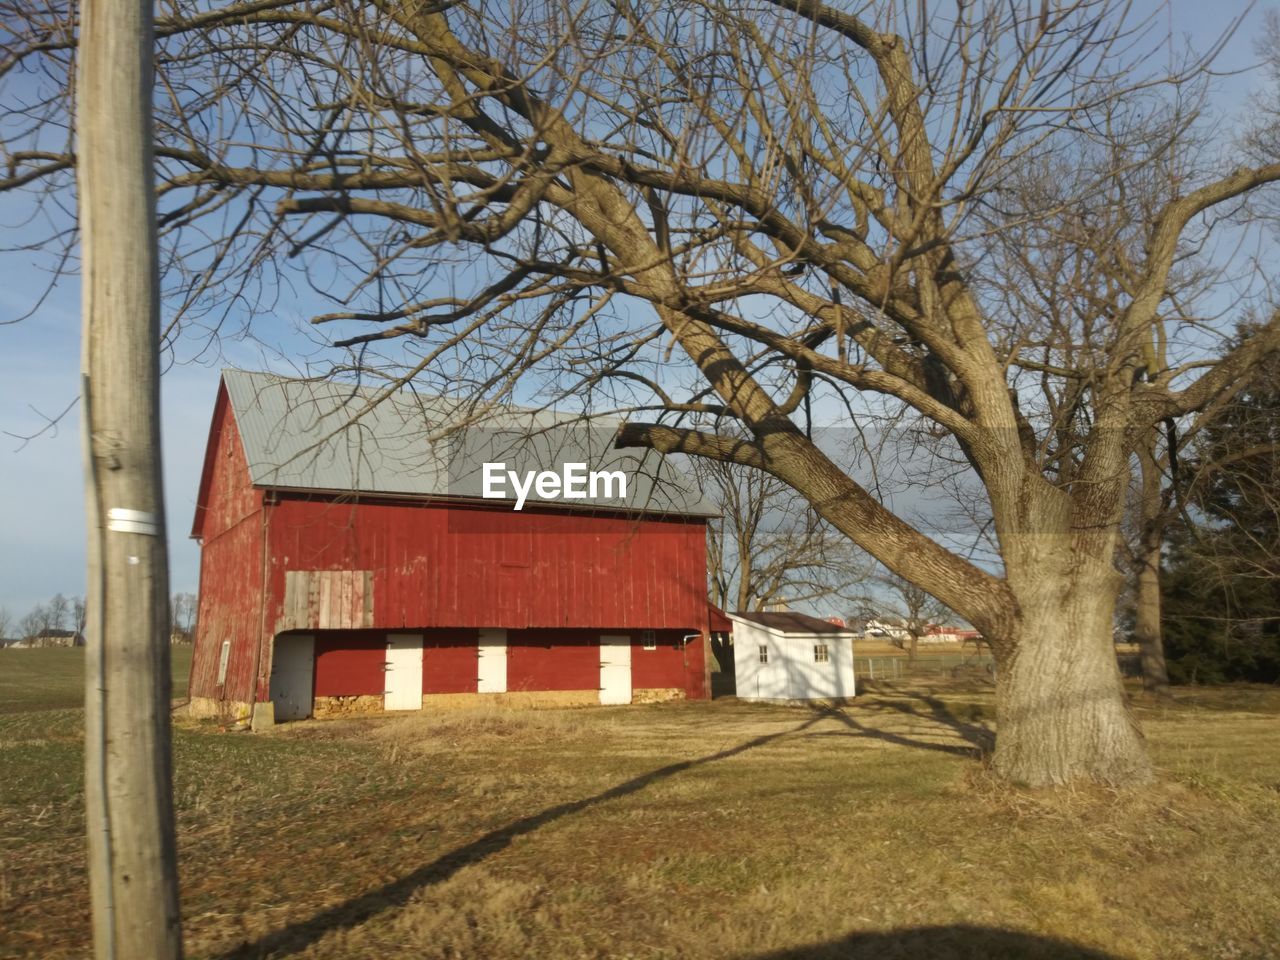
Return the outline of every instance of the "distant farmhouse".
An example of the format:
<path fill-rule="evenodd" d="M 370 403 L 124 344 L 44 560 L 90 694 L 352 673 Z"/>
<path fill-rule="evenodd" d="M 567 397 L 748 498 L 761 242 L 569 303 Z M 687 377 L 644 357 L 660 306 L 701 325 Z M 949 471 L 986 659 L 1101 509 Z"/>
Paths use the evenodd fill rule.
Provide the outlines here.
<path fill-rule="evenodd" d="M 916 641 L 921 644 L 942 643 L 963 643 L 981 640 L 981 634 L 975 629 L 928 623 Z M 909 639 L 910 631 L 904 624 L 875 619 L 868 619 L 855 626 L 860 637 L 871 639 L 882 639 L 900 643 Z"/>
<path fill-rule="evenodd" d="M 975 643 L 982 640 L 981 632 L 971 628 L 963 628 L 949 625 L 929 624 L 926 629 L 925 634 L 919 639 L 923 643 Z"/>
<path fill-rule="evenodd" d="M 613 427 L 589 428 L 572 418 L 510 408 L 485 411 L 484 428 L 446 429 L 469 414 L 454 401 L 400 393 L 367 410 L 372 389 L 226 370 L 216 397 L 192 532 L 202 548 L 198 614 L 190 684 L 192 714 L 271 722 L 303 717 L 429 709 L 484 700 L 539 704 L 612 704 L 708 696 L 707 645 L 712 620 L 706 597 L 705 528 L 714 511 L 691 482 L 656 453 L 613 450 Z M 515 479 L 536 469 L 577 464 L 631 481 L 567 500 L 550 481 L 519 496 L 508 483 L 494 498 L 497 462 Z"/>
<path fill-rule="evenodd" d="M 63 648 L 82 647 L 85 643 L 84 637 L 80 632 L 72 630 L 48 629 L 34 636 L 22 639 L 13 639 L 0 641 L 5 648 L 12 649 Z"/>

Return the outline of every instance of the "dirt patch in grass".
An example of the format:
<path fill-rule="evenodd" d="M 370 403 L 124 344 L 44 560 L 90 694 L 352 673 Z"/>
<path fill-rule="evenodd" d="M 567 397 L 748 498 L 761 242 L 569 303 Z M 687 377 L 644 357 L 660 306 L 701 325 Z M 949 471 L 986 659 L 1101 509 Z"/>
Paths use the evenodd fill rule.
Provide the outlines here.
<path fill-rule="evenodd" d="M 185 932 L 189 957 L 791 957 L 1261 958 L 1275 955 L 1280 939 L 1280 901 L 1274 874 L 1280 851 L 1280 692 L 1257 690 L 1245 709 L 1231 710 L 1194 698 L 1137 707 L 1164 776 L 1148 791 L 1011 792 L 991 782 L 980 760 L 992 734 L 993 703 L 984 687 L 945 685 L 879 688 L 841 710 L 721 703 L 520 712 L 485 710 L 287 725 L 268 735 L 220 732 L 204 724 L 178 727 L 175 749 Z M 74 957 L 88 950 L 76 714 L 49 711 L 0 717 L 0 805 L 0 957 Z"/>

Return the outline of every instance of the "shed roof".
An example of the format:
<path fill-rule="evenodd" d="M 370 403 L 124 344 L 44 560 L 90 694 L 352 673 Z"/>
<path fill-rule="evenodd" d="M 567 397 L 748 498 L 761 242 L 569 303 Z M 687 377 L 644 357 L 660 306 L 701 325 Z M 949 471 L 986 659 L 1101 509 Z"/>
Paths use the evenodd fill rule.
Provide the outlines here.
<path fill-rule="evenodd" d="M 569 500 L 529 493 L 527 503 L 688 516 L 716 516 L 717 510 L 702 497 L 699 487 L 657 451 L 613 449 L 613 438 L 621 421 L 494 404 L 481 407 L 458 399 L 398 390 L 370 407 L 383 390 L 323 379 L 304 379 L 225 369 L 223 379 L 243 443 L 252 483 L 261 487 L 373 494 L 482 499 L 484 462 L 502 463 L 522 477 L 527 471 L 561 470 L 564 463 L 584 463 L 588 471 L 623 471 L 628 479 L 626 496 L 604 496 L 603 484 L 595 497 Z"/>
<path fill-rule="evenodd" d="M 808 635 L 815 634 L 848 635 L 852 633 L 848 629 L 814 617 L 794 612 L 733 612 L 728 615 L 733 620 L 757 624 L 775 633 Z"/>

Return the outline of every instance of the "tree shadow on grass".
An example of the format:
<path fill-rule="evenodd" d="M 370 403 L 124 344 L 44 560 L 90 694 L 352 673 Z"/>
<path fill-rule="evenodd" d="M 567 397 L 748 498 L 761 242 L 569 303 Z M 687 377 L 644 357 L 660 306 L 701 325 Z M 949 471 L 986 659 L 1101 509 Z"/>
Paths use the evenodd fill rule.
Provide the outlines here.
<path fill-rule="evenodd" d="M 799 733 L 829 717 L 819 714 L 790 729 L 757 737 L 716 753 L 663 766 L 588 797 L 556 805 L 491 831 L 472 842 L 448 852 L 402 877 L 322 911 L 309 918 L 291 923 L 254 941 L 241 944 L 215 955 L 218 960 L 237 958 L 258 958 L 301 951 L 335 930 L 350 929 L 387 910 L 404 906 L 418 891 L 447 880 L 464 867 L 478 863 L 504 850 L 515 839 L 556 821 L 609 801 L 634 794 L 653 784 L 683 772 L 724 760 L 777 740 Z"/>
<path fill-rule="evenodd" d="M 856 704 L 859 712 L 891 711 L 900 715 L 930 721 L 957 735 L 970 746 L 951 743 L 937 743 L 874 727 L 862 722 L 845 710 L 825 705 L 816 705 L 812 708 L 822 717 L 837 720 L 859 736 L 907 747 L 970 757 L 988 755 L 994 747 L 995 732 L 984 723 L 964 719 L 955 714 L 945 702 L 928 694 L 908 693 L 901 700 L 877 699 Z"/>
<path fill-rule="evenodd" d="M 884 932 L 853 933 L 837 940 L 805 945 L 752 956 L 742 960 L 1116 960 L 1113 955 L 1070 942 L 1028 933 L 978 926 L 955 925 L 911 928 Z"/>

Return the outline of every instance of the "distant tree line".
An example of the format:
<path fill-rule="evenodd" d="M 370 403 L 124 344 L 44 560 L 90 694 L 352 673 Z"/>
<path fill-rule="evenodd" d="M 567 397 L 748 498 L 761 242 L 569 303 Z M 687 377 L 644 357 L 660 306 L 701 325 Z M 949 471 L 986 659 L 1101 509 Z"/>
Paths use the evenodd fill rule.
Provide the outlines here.
<path fill-rule="evenodd" d="M 74 636 L 82 634 L 84 625 L 85 611 L 84 599 L 78 596 L 68 597 L 60 592 L 45 602 L 39 603 L 23 616 L 16 617 L 4 607 L 0 607 L 0 638 L 7 639 L 30 640 L 43 636 L 57 635 L 63 633 Z"/>
<path fill-rule="evenodd" d="M 47 601 L 37 604 L 23 616 L 17 617 L 5 607 L 0 604 L 0 640 L 13 640 L 30 641 L 40 637 L 60 636 L 65 634 L 74 639 L 84 636 L 86 605 L 82 596 L 57 593 Z M 193 639 L 197 609 L 197 597 L 195 593 L 179 592 L 171 597 L 171 636 L 174 642 L 189 642 Z"/>

